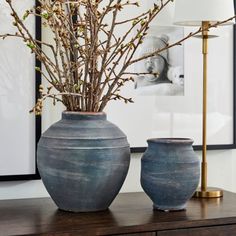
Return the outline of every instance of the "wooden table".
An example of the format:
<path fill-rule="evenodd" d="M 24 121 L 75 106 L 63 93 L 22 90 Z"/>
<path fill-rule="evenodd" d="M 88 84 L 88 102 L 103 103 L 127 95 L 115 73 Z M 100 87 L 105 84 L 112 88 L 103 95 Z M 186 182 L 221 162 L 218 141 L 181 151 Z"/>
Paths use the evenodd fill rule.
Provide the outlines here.
<path fill-rule="evenodd" d="M 210 236 L 232 236 L 236 235 L 236 193 L 225 192 L 224 198 L 220 199 L 203 200 L 197 199 L 192 199 L 189 203 L 186 211 L 173 212 L 169 213 L 165 212 L 153 211 L 151 202 L 147 196 L 143 193 L 133 193 L 119 194 L 108 211 L 97 213 L 69 213 L 58 210 L 50 198 L 27 199 L 21 200 L 4 200 L 0 201 L 0 236 L 15 235 L 44 235 L 67 236 L 107 235 L 154 236 L 154 235 L 161 236 Z"/>

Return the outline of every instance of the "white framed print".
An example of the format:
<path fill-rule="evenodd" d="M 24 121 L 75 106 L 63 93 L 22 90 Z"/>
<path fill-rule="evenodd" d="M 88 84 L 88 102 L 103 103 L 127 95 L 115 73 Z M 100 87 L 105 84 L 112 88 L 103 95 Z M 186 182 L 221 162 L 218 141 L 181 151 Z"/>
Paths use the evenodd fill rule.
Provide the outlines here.
<path fill-rule="evenodd" d="M 133 70 L 140 73 L 141 71 L 153 73 L 148 77 L 136 78 L 135 83 L 131 83 L 120 92 L 125 96 L 133 98 L 134 104 L 126 104 L 115 102 L 111 103 L 106 111 L 110 120 L 121 128 L 127 136 L 133 152 L 140 152 L 144 151 L 147 145 L 146 140 L 150 138 L 164 138 L 177 137 L 192 138 L 196 149 L 201 149 L 202 141 L 202 83 L 203 79 L 202 70 L 203 65 L 202 54 L 202 41 L 198 38 L 190 38 L 184 42 L 183 46 L 177 46 L 165 54 L 161 55 L 163 61 L 167 60 L 169 68 L 167 69 L 165 77 L 161 82 L 155 76 L 155 67 L 158 67 L 158 58 L 151 58 L 148 62 L 143 62 L 138 65 L 134 66 Z M 235 30 L 234 26 L 226 26 L 213 29 L 210 32 L 220 37 L 209 39 L 208 74 L 208 86 L 207 139 L 208 149 L 224 149 L 236 147 L 235 138 L 235 74 L 234 69 L 235 57 L 234 34 Z M 151 33 L 147 34 L 147 41 L 144 42 L 145 50 L 141 50 L 140 54 L 150 52 L 160 44 L 172 43 L 179 38 L 192 32 L 196 31 L 197 28 L 179 28 L 163 27 L 152 25 Z"/>
<path fill-rule="evenodd" d="M 35 66 L 40 67 L 40 63 L 36 59 L 34 54 L 31 54 L 29 50 L 21 39 L 7 37 L 4 40 L 0 39 L 0 127 L 0 181 L 13 180 L 39 179 L 36 164 L 36 144 L 40 136 L 41 130 L 41 118 L 29 113 L 35 103 L 38 87 L 40 83 L 40 75 L 35 72 Z M 11 11 L 6 1 L 0 1 L 0 20 L 1 24 L 0 31 L 1 35 L 8 33 L 16 33 L 15 29 L 12 23 Z M 41 25 L 40 18 L 32 16 L 27 19 L 26 24 L 32 34 L 40 40 L 41 35 Z M 13 1 L 19 15 L 23 16 L 26 10 L 32 8 L 36 3 L 36 1 L 28 0 L 23 1 Z"/>

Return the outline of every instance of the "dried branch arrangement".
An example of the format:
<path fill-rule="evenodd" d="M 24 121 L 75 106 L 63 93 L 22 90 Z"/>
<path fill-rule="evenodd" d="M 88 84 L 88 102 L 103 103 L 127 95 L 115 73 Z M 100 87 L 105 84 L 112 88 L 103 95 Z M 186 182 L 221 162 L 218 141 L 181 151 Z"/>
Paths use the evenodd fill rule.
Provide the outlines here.
<path fill-rule="evenodd" d="M 130 8 L 139 7 L 138 2 L 130 0 L 38 0 L 38 6 L 27 10 L 23 16 L 19 16 L 14 7 L 13 0 L 5 0 L 9 5 L 13 19 L 13 25 L 17 28 L 17 33 L 11 34 L 0 35 L 1 38 L 14 37 L 21 38 L 30 49 L 42 63 L 44 69 L 35 68 L 50 85 L 46 90 L 40 85 L 40 92 L 41 96 L 33 110 L 37 114 L 41 113 L 43 101 L 47 98 L 52 98 L 54 103 L 59 101 L 63 103 L 68 111 L 101 112 L 110 100 L 123 100 L 125 103 L 132 102 L 132 99 L 123 97 L 120 90 L 125 83 L 133 81 L 132 74 L 127 72 L 128 68 L 133 64 L 137 62 L 153 56 L 171 47 L 179 45 L 185 40 L 201 32 L 201 28 L 175 43 L 159 49 L 154 52 L 139 58 L 134 57 L 138 48 L 142 43 L 147 33 L 150 24 L 155 17 L 164 9 L 167 4 L 171 4 L 172 0 L 161 0 L 159 5 L 154 4 L 153 8 L 136 16 L 131 16 L 123 21 L 119 20 L 120 16 L 125 8 Z M 41 17 L 43 21 L 43 26 L 49 28 L 53 35 L 53 42 L 40 41 L 34 38 L 27 28 L 25 22 L 31 16 Z M 52 56 L 47 54 L 42 48 L 42 46 L 50 48 Z M 120 27 L 128 29 L 122 36 L 119 32 Z M 208 27 L 216 27 L 225 22 L 219 22 Z M 57 93 L 53 92 L 52 88 L 56 89 Z"/>

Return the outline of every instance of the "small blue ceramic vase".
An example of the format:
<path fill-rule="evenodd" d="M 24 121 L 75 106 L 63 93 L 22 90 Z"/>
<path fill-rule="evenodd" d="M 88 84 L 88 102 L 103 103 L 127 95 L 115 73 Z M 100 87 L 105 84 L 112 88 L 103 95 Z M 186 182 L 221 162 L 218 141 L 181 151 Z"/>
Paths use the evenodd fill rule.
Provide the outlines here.
<path fill-rule="evenodd" d="M 190 139 L 179 139 L 169 138 L 167 139 L 151 139 L 147 140 L 148 144 L 148 147 L 142 158 L 141 173 L 141 184 L 143 189 L 153 202 L 154 209 L 168 211 L 185 210 L 187 201 L 191 198 L 199 184 L 200 170 L 199 160 L 192 147 L 193 141 Z"/>

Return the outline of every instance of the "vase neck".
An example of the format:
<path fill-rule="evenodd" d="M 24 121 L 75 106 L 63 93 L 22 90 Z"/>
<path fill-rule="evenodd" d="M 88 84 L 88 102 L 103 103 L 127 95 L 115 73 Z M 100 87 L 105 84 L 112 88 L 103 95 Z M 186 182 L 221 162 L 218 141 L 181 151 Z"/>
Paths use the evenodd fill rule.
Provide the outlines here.
<path fill-rule="evenodd" d="M 62 113 L 62 119 L 65 120 L 106 120 L 107 118 L 106 114 L 103 112 L 75 112 L 65 111 L 63 112 Z"/>
<path fill-rule="evenodd" d="M 152 139 L 148 139 L 147 141 L 149 145 L 154 145 L 158 144 L 167 145 L 190 145 L 190 147 L 193 143 L 193 140 L 192 139 L 184 138 L 154 138 Z"/>

